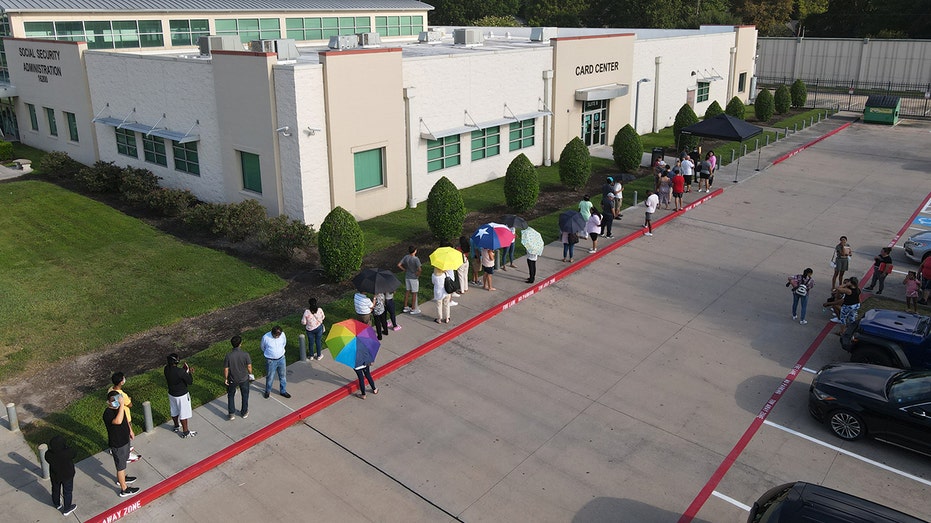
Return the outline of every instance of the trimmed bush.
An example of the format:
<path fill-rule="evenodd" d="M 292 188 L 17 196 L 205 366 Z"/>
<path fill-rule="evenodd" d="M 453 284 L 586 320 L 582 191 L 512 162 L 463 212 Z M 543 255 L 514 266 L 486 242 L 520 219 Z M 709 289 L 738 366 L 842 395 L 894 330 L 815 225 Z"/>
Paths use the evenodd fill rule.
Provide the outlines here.
<path fill-rule="evenodd" d="M 37 166 L 37 170 L 46 175 L 54 177 L 67 178 L 73 178 L 76 174 L 83 166 L 78 162 L 72 159 L 67 153 L 59 151 L 47 152 L 39 161 Z"/>
<path fill-rule="evenodd" d="M 261 235 L 261 244 L 263 249 L 270 254 L 277 257 L 289 260 L 293 258 L 295 253 L 298 249 L 307 250 L 313 245 L 316 235 L 313 227 L 298 220 L 294 220 L 285 215 L 280 215 L 266 220 L 262 228 Z"/>
<path fill-rule="evenodd" d="M 461 235 L 466 212 L 463 200 L 458 189 L 449 179 L 443 176 L 432 187 L 427 199 L 427 220 L 429 227 L 435 238 L 441 242 L 447 241 L 457 238 Z"/>
<path fill-rule="evenodd" d="M 540 190 L 538 174 L 531 161 L 522 153 L 512 160 L 506 172 L 504 184 L 504 192 L 507 206 L 515 212 L 520 212 L 532 209 L 536 205 Z"/>
<path fill-rule="evenodd" d="M 782 85 L 777 88 L 774 98 L 775 111 L 779 114 L 785 114 L 789 111 L 791 104 L 791 97 L 789 88 L 785 85 Z"/>
<path fill-rule="evenodd" d="M 122 169 L 111 162 L 97 161 L 93 166 L 84 168 L 77 172 L 75 176 L 75 180 L 88 191 L 97 193 L 118 192 Z"/>
<path fill-rule="evenodd" d="M 183 222 L 190 227 L 215 234 L 220 234 L 221 230 L 219 224 L 224 220 L 223 215 L 226 211 L 225 204 L 209 203 L 200 203 L 186 210 L 183 215 Z"/>
<path fill-rule="evenodd" d="M 681 130 L 686 127 L 698 123 L 698 118 L 693 109 L 686 103 L 681 107 L 676 116 L 673 127 L 674 136 L 679 150 L 690 150 L 698 145 L 698 138 L 693 135 L 682 135 Z"/>
<path fill-rule="evenodd" d="M 559 162 L 559 175 L 561 183 L 571 190 L 575 191 L 587 185 L 591 175 L 591 158 L 588 149 L 579 137 L 574 137 L 564 148 L 560 155 Z"/>
<path fill-rule="evenodd" d="M 791 86 L 790 91 L 791 103 L 792 107 L 801 108 L 805 106 L 807 99 L 807 85 L 800 79 L 796 79 Z"/>
<path fill-rule="evenodd" d="M 755 110 L 756 118 L 761 122 L 767 122 L 773 118 L 775 110 L 774 99 L 772 94 L 769 90 L 764 88 L 759 93 L 755 101 Z"/>
<path fill-rule="evenodd" d="M 716 100 L 709 105 L 704 116 L 704 119 L 712 118 L 722 114 L 725 114 L 724 110 Z"/>
<path fill-rule="evenodd" d="M 7 141 L 0 141 L 0 161 L 9 161 L 14 159 L 14 147 L 12 143 Z"/>
<path fill-rule="evenodd" d="M 166 216 L 173 217 L 184 215 L 197 203 L 197 199 L 190 191 L 177 189 L 160 188 L 147 194 L 145 198 L 144 203 L 150 208 Z"/>
<path fill-rule="evenodd" d="M 247 199 L 241 202 L 227 205 L 227 211 L 221 214 L 222 221 L 218 224 L 221 234 L 234 243 L 240 242 L 259 230 L 267 220 L 267 211 L 257 200 Z"/>
<path fill-rule="evenodd" d="M 745 117 L 746 107 L 742 100 L 735 96 L 728 103 L 725 109 L 725 113 L 735 118 L 744 119 Z"/>
<path fill-rule="evenodd" d="M 614 139 L 612 146 L 615 165 L 623 172 L 628 172 L 633 171 L 639 167 L 642 161 L 643 147 L 640 137 L 630 124 L 628 124 L 619 130 Z"/>
<path fill-rule="evenodd" d="M 341 207 L 335 207 L 322 222 L 318 236 L 318 247 L 321 263 L 327 277 L 336 282 L 341 282 L 348 279 L 360 270 L 364 251 L 364 239 L 362 231 L 354 217 L 347 211 Z"/>
<path fill-rule="evenodd" d="M 147 169 L 143 169 L 130 167 L 127 167 L 122 170 L 119 181 L 119 191 L 125 200 L 134 203 L 144 203 L 147 199 L 149 194 L 159 189 L 159 180 L 160 178 Z"/>

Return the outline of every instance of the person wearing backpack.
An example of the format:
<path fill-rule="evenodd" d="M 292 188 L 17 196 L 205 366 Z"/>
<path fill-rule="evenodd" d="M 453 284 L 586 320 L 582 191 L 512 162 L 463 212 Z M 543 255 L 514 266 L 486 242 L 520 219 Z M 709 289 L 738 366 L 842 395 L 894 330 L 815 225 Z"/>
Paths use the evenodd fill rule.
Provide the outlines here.
<path fill-rule="evenodd" d="M 810 268 L 805 268 L 802 274 L 798 274 L 789 278 L 785 287 L 791 287 L 793 296 L 792 315 L 792 320 L 800 319 L 800 325 L 808 324 L 806 318 L 808 295 L 815 284 L 812 278 L 813 270 Z M 799 319 L 798 307 L 801 303 L 801 315 Z"/>

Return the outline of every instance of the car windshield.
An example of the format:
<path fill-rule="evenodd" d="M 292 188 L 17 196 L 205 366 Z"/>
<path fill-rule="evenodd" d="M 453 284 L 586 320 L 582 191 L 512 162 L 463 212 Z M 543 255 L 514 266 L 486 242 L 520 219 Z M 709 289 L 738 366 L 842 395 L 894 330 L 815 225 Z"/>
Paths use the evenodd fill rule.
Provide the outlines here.
<path fill-rule="evenodd" d="M 905 403 L 924 402 L 931 401 L 931 372 L 925 372 L 921 373 L 902 373 L 893 378 L 890 382 L 890 387 L 888 393 L 891 402 L 896 403 Z"/>
<path fill-rule="evenodd" d="M 789 492 L 794 486 L 794 484 L 787 484 L 785 489 L 779 492 L 763 503 L 759 508 L 752 523 L 765 523 L 770 522 L 772 517 L 776 512 L 776 510 L 786 498 Z"/>

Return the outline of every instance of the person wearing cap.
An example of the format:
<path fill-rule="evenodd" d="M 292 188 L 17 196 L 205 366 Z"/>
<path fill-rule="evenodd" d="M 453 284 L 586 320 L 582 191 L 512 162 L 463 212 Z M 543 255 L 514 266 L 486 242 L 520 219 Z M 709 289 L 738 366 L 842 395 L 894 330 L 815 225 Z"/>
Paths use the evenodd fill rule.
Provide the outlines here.
<path fill-rule="evenodd" d="M 164 369 L 164 373 L 168 387 L 170 410 L 175 432 L 179 433 L 180 437 L 185 438 L 196 436 L 196 431 L 189 430 L 188 421 L 192 416 L 192 410 L 190 396 L 188 388 L 193 382 L 191 367 L 186 363 L 182 367 L 178 367 L 180 360 L 178 353 L 173 353 L 167 356 L 167 363 Z"/>
<path fill-rule="evenodd" d="M 614 178 L 609 176 L 602 188 L 602 200 L 601 205 L 602 209 L 601 236 L 610 238 L 613 237 L 612 230 L 614 215 L 614 201 L 616 196 L 615 189 Z"/>

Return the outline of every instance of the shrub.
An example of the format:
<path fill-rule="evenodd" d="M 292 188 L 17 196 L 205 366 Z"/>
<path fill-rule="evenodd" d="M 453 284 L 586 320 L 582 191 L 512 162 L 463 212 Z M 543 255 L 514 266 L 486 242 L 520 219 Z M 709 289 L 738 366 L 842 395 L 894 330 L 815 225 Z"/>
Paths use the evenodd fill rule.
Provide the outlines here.
<path fill-rule="evenodd" d="M 506 172 L 504 184 L 504 193 L 507 206 L 515 212 L 519 212 L 533 209 L 537 202 L 540 190 L 538 173 L 530 160 L 522 153 L 512 160 Z"/>
<path fill-rule="evenodd" d="M 14 147 L 12 143 L 7 141 L 0 141 L 0 160 L 5 161 L 14 160 Z"/>
<path fill-rule="evenodd" d="M 143 202 L 150 208 L 166 216 L 172 217 L 182 215 L 189 211 L 197 202 L 196 198 L 190 191 L 177 189 L 160 188 L 147 194 Z"/>
<path fill-rule="evenodd" d="M 127 167 L 122 170 L 119 181 L 119 190 L 125 200 L 134 203 L 142 203 L 146 201 L 150 193 L 159 189 L 159 180 L 160 178 L 147 169 L 143 169 L 130 167 Z"/>
<path fill-rule="evenodd" d="M 724 114 L 724 110 L 715 99 L 709 106 L 704 116 L 704 119 L 707 119 L 715 117 L 719 115 Z"/>
<path fill-rule="evenodd" d="M 97 161 L 93 166 L 84 168 L 77 172 L 75 176 L 75 180 L 88 191 L 99 193 L 114 192 L 118 191 L 122 170 L 112 162 Z"/>
<path fill-rule="evenodd" d="M 789 89 L 786 85 L 782 85 L 777 88 L 774 98 L 775 111 L 779 114 L 785 114 L 789 111 L 791 103 L 791 97 Z"/>
<path fill-rule="evenodd" d="M 462 197 L 458 189 L 449 179 L 443 176 L 432 187 L 427 199 L 427 214 L 426 218 L 430 229 L 436 239 L 442 242 L 454 239 L 461 235 L 466 212 Z"/>
<path fill-rule="evenodd" d="M 615 137 L 612 145 L 613 153 L 613 158 L 616 165 L 622 172 L 629 172 L 638 168 L 642 161 L 643 147 L 642 142 L 639 136 L 632 126 L 628 124 L 619 130 Z"/>
<path fill-rule="evenodd" d="M 247 199 L 241 202 L 232 204 L 227 204 L 227 212 L 222 216 L 226 219 L 221 223 L 221 233 L 228 239 L 233 242 L 240 242 L 259 230 L 267 220 L 267 211 L 257 200 L 251 199 Z"/>
<path fill-rule="evenodd" d="M 742 100 L 735 96 L 728 103 L 725 109 L 725 113 L 735 118 L 744 119 L 745 117 L 746 107 Z"/>
<path fill-rule="evenodd" d="M 274 256 L 290 260 L 298 249 L 307 249 L 313 245 L 316 235 L 313 228 L 299 220 L 294 220 L 285 215 L 280 215 L 265 221 L 261 233 L 261 244 L 263 249 Z"/>
<path fill-rule="evenodd" d="M 72 159 L 67 153 L 59 151 L 53 151 L 45 154 L 36 167 L 44 174 L 55 177 L 68 178 L 73 178 L 78 171 L 83 167 L 80 163 Z"/>
<path fill-rule="evenodd" d="M 225 220 L 224 216 L 227 211 L 226 204 L 210 203 L 200 203 L 186 210 L 183 215 L 183 222 L 190 227 L 215 234 L 220 234 L 222 230 L 220 224 Z"/>
<path fill-rule="evenodd" d="M 331 279 L 338 282 L 346 280 L 357 272 L 361 267 L 364 249 L 364 239 L 362 231 L 354 217 L 347 211 L 341 207 L 335 207 L 326 217 L 321 225 L 318 237 L 318 248 L 321 262 L 325 274 Z"/>
<path fill-rule="evenodd" d="M 805 83 L 800 79 L 796 79 L 791 86 L 790 91 L 791 103 L 792 107 L 801 108 L 805 106 L 807 99 L 807 88 Z"/>
<path fill-rule="evenodd" d="M 574 137 L 564 148 L 560 155 L 559 162 L 559 175 L 561 183 L 573 191 L 577 190 L 587 185 L 591 175 L 591 158 L 588 149 L 579 137 Z"/>
<path fill-rule="evenodd" d="M 686 127 L 698 123 L 698 118 L 693 109 L 687 104 L 683 104 L 676 116 L 673 127 L 674 136 L 676 140 L 677 145 L 680 150 L 690 150 L 698 144 L 698 137 L 691 135 L 682 135 L 681 130 Z"/>
<path fill-rule="evenodd" d="M 775 110 L 774 99 L 772 94 L 769 90 L 764 88 L 759 93 L 755 101 L 755 108 L 756 118 L 761 122 L 767 122 L 773 117 Z"/>

